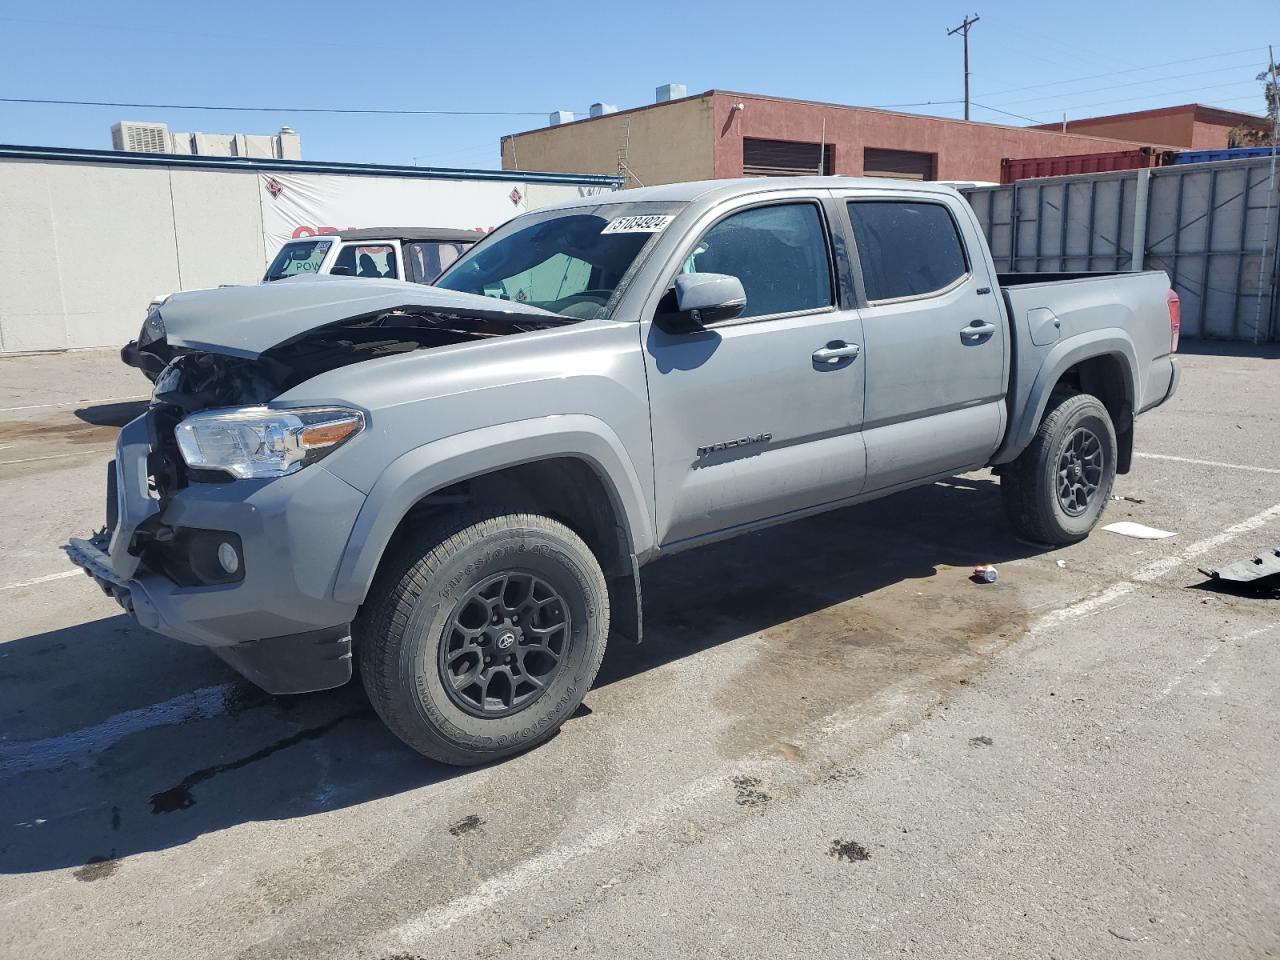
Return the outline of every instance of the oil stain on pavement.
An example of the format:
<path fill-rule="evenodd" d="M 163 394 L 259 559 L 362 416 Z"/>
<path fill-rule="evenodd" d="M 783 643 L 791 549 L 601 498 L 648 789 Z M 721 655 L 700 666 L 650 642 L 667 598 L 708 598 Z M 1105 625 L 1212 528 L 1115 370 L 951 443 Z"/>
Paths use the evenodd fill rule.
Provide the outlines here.
<path fill-rule="evenodd" d="M 840 861 L 850 863 L 871 860 L 871 855 L 869 850 L 856 841 L 840 839 L 834 839 L 828 851 L 828 855 Z"/>

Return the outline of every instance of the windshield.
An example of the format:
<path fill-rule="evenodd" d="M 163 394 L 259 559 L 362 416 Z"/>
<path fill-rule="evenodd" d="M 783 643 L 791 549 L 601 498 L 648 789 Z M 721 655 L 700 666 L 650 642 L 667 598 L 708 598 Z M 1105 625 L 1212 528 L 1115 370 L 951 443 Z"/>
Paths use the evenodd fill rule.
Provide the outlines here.
<path fill-rule="evenodd" d="M 287 242 L 280 250 L 268 268 L 263 281 L 271 281 L 302 274 L 317 274 L 334 241 L 326 239 Z"/>
<path fill-rule="evenodd" d="M 605 315 L 607 306 L 645 250 L 682 208 L 682 204 L 637 202 L 612 204 L 526 215 L 504 225 L 470 251 L 434 282 L 436 287 L 523 303 L 576 319 L 593 319 Z"/>

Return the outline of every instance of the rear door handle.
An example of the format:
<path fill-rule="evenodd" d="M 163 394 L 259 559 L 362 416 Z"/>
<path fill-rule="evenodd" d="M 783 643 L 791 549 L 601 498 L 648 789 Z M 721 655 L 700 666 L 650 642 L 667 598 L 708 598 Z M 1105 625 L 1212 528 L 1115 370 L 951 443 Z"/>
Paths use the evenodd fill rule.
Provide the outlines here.
<path fill-rule="evenodd" d="M 860 344 L 848 344 L 842 341 L 834 341 L 829 344 L 813 352 L 812 359 L 818 363 L 835 364 L 844 358 L 854 359 L 860 354 Z"/>
<path fill-rule="evenodd" d="M 988 337 L 995 333 L 997 327 L 993 324 L 980 320 L 976 320 L 960 331 L 961 340 L 972 341 L 976 341 L 983 338 Z"/>

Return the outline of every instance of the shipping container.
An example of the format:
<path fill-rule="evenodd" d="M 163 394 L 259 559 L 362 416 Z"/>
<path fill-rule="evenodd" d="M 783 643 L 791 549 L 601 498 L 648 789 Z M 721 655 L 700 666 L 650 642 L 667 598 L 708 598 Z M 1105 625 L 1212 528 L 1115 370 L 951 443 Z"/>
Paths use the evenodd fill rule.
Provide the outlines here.
<path fill-rule="evenodd" d="M 1002 184 L 1009 184 L 1022 179 L 1120 171 L 1161 166 L 1163 158 L 1162 152 L 1148 147 L 1133 150 L 1036 158 L 1003 158 L 1002 163 Z"/>
<path fill-rule="evenodd" d="M 1274 148 L 1268 147 L 1242 147 L 1236 148 L 1208 150 L 1184 151 L 1178 154 L 1172 162 L 1178 164 L 1196 163 L 1262 157 L 1270 156 Z"/>

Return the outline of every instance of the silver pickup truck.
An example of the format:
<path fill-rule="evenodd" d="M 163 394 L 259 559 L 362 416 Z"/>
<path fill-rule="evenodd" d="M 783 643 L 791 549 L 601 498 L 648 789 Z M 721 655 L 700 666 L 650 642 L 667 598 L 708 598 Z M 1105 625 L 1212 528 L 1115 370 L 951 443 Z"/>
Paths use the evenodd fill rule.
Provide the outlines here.
<path fill-rule="evenodd" d="M 972 211 L 950 187 L 840 177 L 687 183 L 614 193 L 520 216 L 483 239 L 429 287 L 388 280 L 309 278 L 172 296 L 156 318 L 173 358 L 158 378 L 149 412 L 123 428 L 110 472 L 106 529 L 68 544 L 68 554 L 147 628 L 212 650 L 266 690 L 283 694 L 336 687 L 352 678 L 354 655 L 373 706 L 394 732 L 422 754 L 457 765 L 488 761 L 545 741 L 580 704 L 600 665 L 610 627 L 639 639 L 641 565 L 666 554 L 987 466 L 999 474 L 1009 520 L 1022 537 L 1051 546 L 1085 538 L 1107 502 L 1115 474 L 1130 469 L 1136 416 L 1168 399 L 1177 386 L 1178 303 L 1163 272 L 997 276 Z"/>

